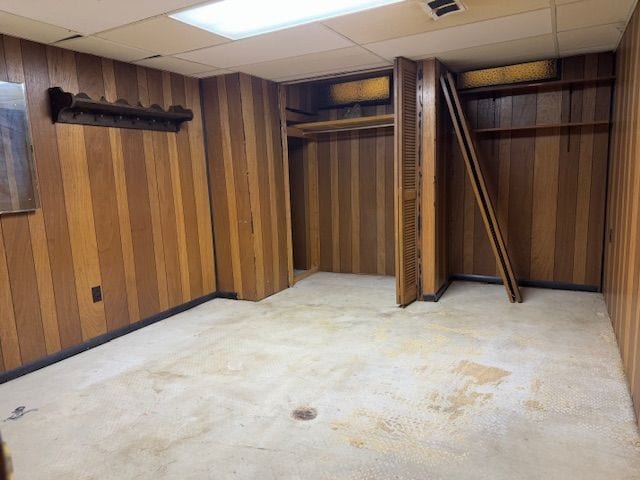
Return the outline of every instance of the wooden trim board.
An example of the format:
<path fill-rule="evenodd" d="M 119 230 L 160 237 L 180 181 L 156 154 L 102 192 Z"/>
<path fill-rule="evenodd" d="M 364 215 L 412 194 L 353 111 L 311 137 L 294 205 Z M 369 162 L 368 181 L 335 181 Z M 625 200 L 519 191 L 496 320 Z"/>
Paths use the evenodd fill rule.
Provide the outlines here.
<path fill-rule="evenodd" d="M 500 228 L 498 223 L 497 218 L 478 160 L 470 130 L 458 96 L 453 77 L 450 73 L 441 77 L 441 83 L 459 144 L 473 189 L 490 242 L 494 254 L 498 263 L 499 271 L 504 283 L 510 302 L 522 302 L 522 298 Z"/>

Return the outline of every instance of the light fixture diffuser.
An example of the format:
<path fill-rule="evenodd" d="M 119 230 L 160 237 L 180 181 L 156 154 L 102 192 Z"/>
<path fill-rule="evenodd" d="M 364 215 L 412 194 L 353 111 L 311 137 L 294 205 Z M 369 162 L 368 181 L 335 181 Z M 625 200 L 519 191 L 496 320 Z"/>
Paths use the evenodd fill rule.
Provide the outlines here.
<path fill-rule="evenodd" d="M 170 15 L 170 17 L 191 25 L 234 40 L 266 33 L 325 19 L 357 12 L 400 2 L 405 0 L 223 0 L 217 2 L 190 9 Z"/>

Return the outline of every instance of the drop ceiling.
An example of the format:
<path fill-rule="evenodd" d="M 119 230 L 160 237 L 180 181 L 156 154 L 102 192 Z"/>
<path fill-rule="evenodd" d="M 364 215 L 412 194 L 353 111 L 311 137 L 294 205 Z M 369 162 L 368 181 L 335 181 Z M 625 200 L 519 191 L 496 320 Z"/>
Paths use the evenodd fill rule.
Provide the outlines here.
<path fill-rule="evenodd" d="M 436 20 L 423 11 L 420 0 L 408 0 L 388 6 L 235 41 L 207 32 L 172 19 L 167 15 L 191 6 L 207 3 L 199 0 L 58 0 L 49 3 L 38 0 L 0 0 L 0 33 L 196 77 L 206 77 L 232 72 L 244 72 L 277 81 L 287 81 L 331 74 L 390 66 L 397 55 L 413 59 L 437 57 L 456 70 L 615 49 L 636 4 L 636 0 L 463 0 L 467 11 Z"/>

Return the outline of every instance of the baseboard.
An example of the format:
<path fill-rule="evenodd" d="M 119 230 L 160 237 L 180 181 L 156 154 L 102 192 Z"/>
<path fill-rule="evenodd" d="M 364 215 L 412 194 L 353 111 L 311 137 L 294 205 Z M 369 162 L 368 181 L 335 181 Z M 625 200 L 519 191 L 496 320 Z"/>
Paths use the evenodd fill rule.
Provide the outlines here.
<path fill-rule="evenodd" d="M 236 292 L 217 292 L 215 297 L 214 298 L 228 299 L 233 300 L 237 300 L 238 296 Z"/>
<path fill-rule="evenodd" d="M 101 345 L 119 337 L 153 324 L 179 313 L 186 311 L 210 300 L 217 298 L 230 298 L 236 294 L 222 292 L 215 292 L 195 299 L 134 323 L 104 334 L 72 347 L 41 358 L 35 361 L 9 371 L 0 374 L 0 384 L 4 383 L 58 362 L 65 359 Z"/>
<path fill-rule="evenodd" d="M 429 294 L 423 295 L 422 300 L 428 302 L 435 302 L 439 301 L 439 300 L 451 284 L 451 279 L 448 279 L 440 288 L 435 294 Z"/>
<path fill-rule="evenodd" d="M 535 281 L 523 279 L 519 279 L 518 282 L 519 286 L 561 290 L 590 292 L 599 292 L 600 290 L 599 286 L 576 284 L 551 281 Z M 502 278 L 495 276 L 461 274 L 454 274 L 449 277 L 449 281 L 468 281 L 495 284 L 502 284 Z"/>

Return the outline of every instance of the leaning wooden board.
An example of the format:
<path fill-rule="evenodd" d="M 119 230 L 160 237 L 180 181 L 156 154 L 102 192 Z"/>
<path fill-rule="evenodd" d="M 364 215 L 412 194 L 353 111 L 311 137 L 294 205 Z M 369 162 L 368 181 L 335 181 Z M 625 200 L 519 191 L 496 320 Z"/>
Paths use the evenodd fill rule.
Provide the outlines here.
<path fill-rule="evenodd" d="M 500 273 L 510 302 L 522 302 L 522 298 L 513 269 L 497 219 L 496 215 L 477 156 L 474 144 L 467 121 L 462 108 L 453 77 L 450 73 L 441 77 L 441 82 L 460 148 L 462 153 L 478 206 L 480 210 L 493 252 L 496 258 Z"/>

